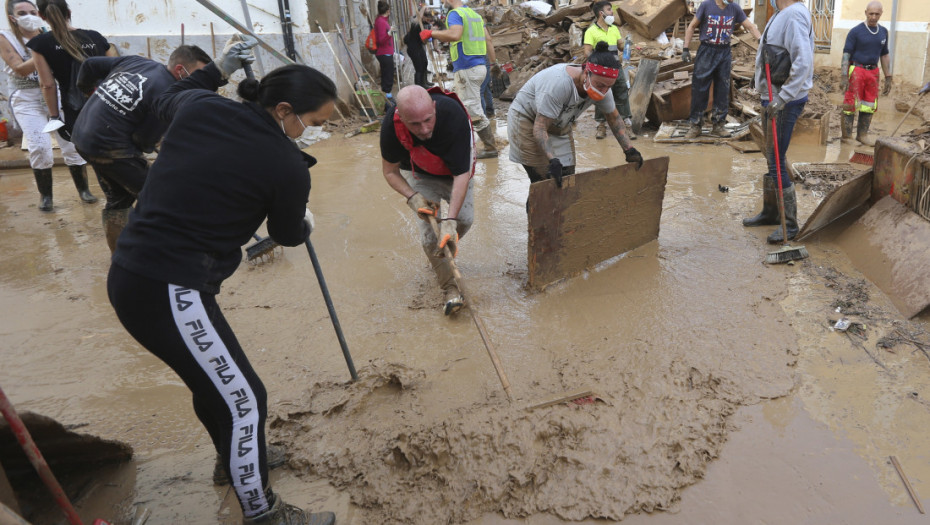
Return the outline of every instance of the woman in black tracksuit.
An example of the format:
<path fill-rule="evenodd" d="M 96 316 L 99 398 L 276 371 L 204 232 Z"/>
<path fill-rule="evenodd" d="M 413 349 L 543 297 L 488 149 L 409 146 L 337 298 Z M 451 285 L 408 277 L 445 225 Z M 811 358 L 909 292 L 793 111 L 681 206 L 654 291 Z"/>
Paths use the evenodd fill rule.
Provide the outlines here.
<path fill-rule="evenodd" d="M 231 72 L 215 61 L 168 88 L 154 105 L 159 117 L 170 122 L 159 153 L 117 244 L 107 282 L 109 298 L 123 326 L 141 344 L 171 367 L 192 391 L 195 412 L 208 431 L 242 507 L 245 523 L 334 523 L 332 512 L 314 515 L 282 502 L 270 489 L 265 440 L 266 392 L 214 299 L 222 282 L 234 272 L 242 258 L 241 248 L 266 218 L 269 235 L 280 245 L 295 246 L 305 242 L 312 230 L 312 218 L 306 208 L 310 187 L 308 168 L 317 161 L 299 150 L 293 141 L 309 126 L 320 126 L 333 112 L 336 87 L 328 77 L 305 65 L 288 65 L 272 71 L 260 81 L 244 80 L 237 88 L 244 104 L 223 97 L 214 92 Z"/>

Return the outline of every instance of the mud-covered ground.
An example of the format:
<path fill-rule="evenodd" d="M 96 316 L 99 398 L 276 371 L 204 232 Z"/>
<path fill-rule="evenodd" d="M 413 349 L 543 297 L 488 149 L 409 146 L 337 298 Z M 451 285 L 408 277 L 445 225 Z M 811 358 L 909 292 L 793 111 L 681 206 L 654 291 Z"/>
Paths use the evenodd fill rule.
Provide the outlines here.
<path fill-rule="evenodd" d="M 671 158 L 659 239 L 540 294 L 526 291 L 526 175 L 507 159 L 479 162 L 475 185 L 476 224 L 461 243 L 458 259 L 477 314 L 481 316 L 513 386 L 514 402 L 507 400 L 468 311 L 447 319 L 415 233 L 415 218 L 382 178 L 376 132 L 346 139 L 338 133 L 306 150 L 318 158 L 310 201 L 318 227 L 312 238 L 361 379 L 352 384 L 305 249 L 280 249 L 273 261 L 240 267 L 217 298 L 269 392 L 269 440 L 286 446 L 289 461 L 272 475 L 272 483 L 289 503 L 335 511 L 340 523 L 551 523 L 597 519 L 635 523 L 914 523 L 918 516 L 888 458 L 896 455 L 925 505 L 930 504 L 930 468 L 925 441 L 930 425 L 930 315 L 903 320 L 886 296 L 860 274 L 834 239 L 851 218 L 805 243 L 812 257 L 793 265 L 765 266 L 767 228 L 744 229 L 739 218 L 758 210 L 764 160 L 757 154 L 741 155 L 726 145 L 658 146 L 645 136 L 634 144 L 647 158 L 666 155 Z M 63 167 L 55 169 L 55 213 L 38 213 L 35 186 L 26 170 L 0 174 L 0 296 L 3 363 L 0 384 L 18 408 L 50 416 L 78 431 L 128 443 L 136 450 L 133 463 L 103 470 L 74 494 L 83 517 L 128 524 L 139 507 L 151 511 L 148 523 L 239 523 L 238 506 L 228 488 L 212 486 L 213 446 L 191 411 L 189 393 L 173 373 L 126 335 L 105 298 L 108 254 L 100 225 L 100 205 L 80 204 Z M 594 123 L 586 118 L 576 129 L 580 171 L 623 162 L 616 143 L 594 140 Z M 790 161 L 845 162 L 853 151 L 836 141 L 826 147 L 791 145 Z M 599 402 L 526 409 L 544 398 L 584 387 L 596 392 Z M 814 210 L 820 196 L 801 186 L 798 201 L 802 221 Z M 889 110 L 875 118 L 874 130 L 888 132 L 902 115 Z M 58 523 L 54 508 L 34 510 L 34 523 Z M 857 321 L 856 329 L 843 333 L 830 329 L 842 315 Z M 497 120 L 498 134 L 505 137 L 505 121 Z"/>

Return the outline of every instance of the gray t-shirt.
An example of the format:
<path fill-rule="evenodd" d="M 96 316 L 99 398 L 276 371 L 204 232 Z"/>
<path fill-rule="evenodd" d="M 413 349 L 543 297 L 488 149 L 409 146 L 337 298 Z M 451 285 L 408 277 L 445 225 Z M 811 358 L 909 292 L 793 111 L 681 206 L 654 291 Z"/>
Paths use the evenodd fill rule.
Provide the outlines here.
<path fill-rule="evenodd" d="M 573 81 L 566 70 L 567 67 L 580 67 L 567 64 L 557 64 L 537 73 L 520 89 L 511 106 L 515 111 L 532 120 L 539 114 L 555 121 L 548 131 L 552 134 L 565 135 L 575 119 L 589 107 L 594 104 L 606 114 L 615 110 L 615 104 L 610 90 L 604 99 L 596 103 L 586 96 L 582 98 L 578 93 Z"/>

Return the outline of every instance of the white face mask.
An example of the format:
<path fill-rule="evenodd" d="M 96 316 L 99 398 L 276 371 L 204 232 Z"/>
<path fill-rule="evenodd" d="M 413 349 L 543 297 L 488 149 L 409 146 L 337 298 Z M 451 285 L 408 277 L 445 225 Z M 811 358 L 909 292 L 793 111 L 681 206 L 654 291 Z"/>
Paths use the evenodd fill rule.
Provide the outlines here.
<path fill-rule="evenodd" d="M 302 148 L 301 143 L 305 144 L 311 144 L 316 142 L 316 137 L 322 129 L 322 127 L 313 127 L 305 125 L 296 113 L 294 115 L 304 130 L 298 138 L 290 138 L 298 148 Z M 279 122 L 280 123 L 282 130 L 285 134 L 287 136 L 284 126 L 283 118 Z"/>
<path fill-rule="evenodd" d="M 607 25 L 613 25 L 615 20 L 615 17 L 611 15 L 609 15 L 605 17 L 604 20 Z"/>
<path fill-rule="evenodd" d="M 16 18 L 17 24 L 22 30 L 29 32 L 37 31 L 38 30 L 45 26 L 45 22 L 40 17 L 33 15 L 23 15 L 23 16 Z"/>

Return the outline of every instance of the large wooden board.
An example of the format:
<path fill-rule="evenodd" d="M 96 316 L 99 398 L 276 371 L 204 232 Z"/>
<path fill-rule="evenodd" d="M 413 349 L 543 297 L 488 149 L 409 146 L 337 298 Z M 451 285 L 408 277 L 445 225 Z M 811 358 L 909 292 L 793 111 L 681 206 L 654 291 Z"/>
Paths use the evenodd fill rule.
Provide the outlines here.
<path fill-rule="evenodd" d="M 636 248 L 657 238 L 667 176 L 669 157 L 661 157 L 646 161 L 640 171 L 630 164 L 580 173 L 565 178 L 561 189 L 556 187 L 554 179 L 531 184 L 528 202 L 528 283 L 531 288 L 541 289 L 554 282 L 577 274 L 603 261 Z"/>
<path fill-rule="evenodd" d="M 687 4 L 682 0 L 629 0 L 618 6 L 618 10 L 622 15 L 623 20 L 633 27 L 635 31 L 651 39 L 655 38 L 675 23 L 681 17 L 688 12 Z"/>
<path fill-rule="evenodd" d="M 639 63 L 633 83 L 629 93 L 629 98 L 632 114 L 632 126 L 634 133 L 639 134 L 643 123 L 656 82 L 659 66 L 659 61 L 650 59 L 642 59 Z"/>
<path fill-rule="evenodd" d="M 843 184 L 835 188 L 822 200 L 801 229 L 796 240 L 801 241 L 837 220 L 866 202 L 871 194 L 872 178 L 872 169 L 864 169 L 861 173 L 848 180 Z"/>

